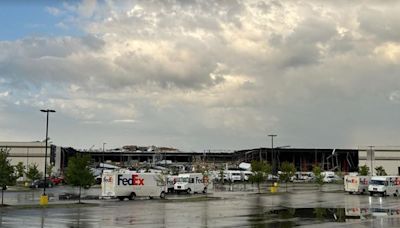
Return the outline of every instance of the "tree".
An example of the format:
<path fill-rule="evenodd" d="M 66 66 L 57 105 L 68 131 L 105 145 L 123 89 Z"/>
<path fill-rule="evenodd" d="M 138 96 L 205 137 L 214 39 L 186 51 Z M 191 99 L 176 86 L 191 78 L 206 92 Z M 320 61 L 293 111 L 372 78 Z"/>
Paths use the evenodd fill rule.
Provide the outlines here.
<path fill-rule="evenodd" d="M 359 169 L 359 175 L 362 176 L 367 176 L 369 173 L 369 167 L 366 165 L 362 165 L 364 166 L 360 166 Z"/>
<path fill-rule="evenodd" d="M 385 170 L 382 166 L 377 167 L 375 168 L 376 172 L 376 175 L 379 176 L 386 176 L 387 174 Z"/>
<path fill-rule="evenodd" d="M 28 171 L 26 173 L 27 178 L 32 181 L 39 179 L 41 179 L 41 175 L 38 169 L 38 165 L 34 163 L 35 164 L 28 165 Z"/>
<path fill-rule="evenodd" d="M 53 172 L 54 167 L 55 166 L 51 164 L 47 164 L 47 168 L 46 172 L 47 170 L 47 175 L 45 176 L 51 177 Z"/>
<path fill-rule="evenodd" d="M 222 165 L 219 171 L 219 177 L 221 181 L 222 184 L 224 184 L 224 169 Z"/>
<path fill-rule="evenodd" d="M 13 174 L 14 173 L 14 169 L 10 164 L 9 160 L 8 159 L 8 153 L 6 149 L 4 149 L 0 148 L 0 185 L 2 198 L 1 202 L 1 206 L 5 205 L 4 204 L 3 198 L 4 194 L 4 190 L 6 190 L 7 186 L 8 185 L 12 184 L 14 182 L 15 178 Z"/>
<path fill-rule="evenodd" d="M 24 166 L 23 162 L 18 162 L 18 164 L 14 167 L 15 169 L 16 177 L 17 179 L 21 177 L 23 177 L 23 176 L 25 172 L 25 164 Z"/>
<path fill-rule="evenodd" d="M 77 203 L 81 203 L 81 189 L 82 187 L 89 188 L 95 183 L 95 179 L 89 167 L 90 163 L 90 156 L 86 155 L 76 154 L 76 155 L 72 157 L 69 159 L 66 174 L 67 183 L 73 186 L 75 186 L 79 187 L 79 202 Z"/>
<path fill-rule="evenodd" d="M 322 175 L 322 171 L 320 166 L 318 165 L 314 165 L 312 171 L 315 177 L 315 181 L 318 185 L 319 186 L 319 190 L 321 190 L 321 188 L 324 183 L 324 176 Z"/>
<path fill-rule="evenodd" d="M 266 162 L 262 161 L 252 161 L 251 165 L 252 171 L 255 174 L 250 177 L 250 181 L 257 183 L 258 193 L 260 193 L 261 192 L 260 185 L 262 182 L 266 181 L 269 173 L 270 175 L 272 168 L 271 170 L 271 166 Z"/>
<path fill-rule="evenodd" d="M 282 172 L 279 178 L 281 181 L 286 183 L 285 189 L 287 192 L 287 184 L 290 180 L 291 177 L 295 174 L 296 170 L 295 164 L 284 161 L 281 165 L 281 170 Z"/>

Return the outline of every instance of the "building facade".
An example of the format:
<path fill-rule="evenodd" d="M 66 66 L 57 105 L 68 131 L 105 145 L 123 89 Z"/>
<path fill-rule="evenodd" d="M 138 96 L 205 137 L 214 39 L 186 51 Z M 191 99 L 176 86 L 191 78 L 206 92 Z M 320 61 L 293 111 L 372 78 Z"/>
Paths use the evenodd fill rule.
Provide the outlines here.
<path fill-rule="evenodd" d="M 40 172 L 44 173 L 45 163 L 45 158 L 46 152 L 45 150 L 46 146 L 45 142 L 0 142 L 0 148 L 6 150 L 9 154 L 10 164 L 14 166 L 21 162 L 22 162 L 25 167 L 26 172 L 28 170 L 28 166 L 36 164 Z M 51 164 L 55 167 L 60 163 L 56 161 L 56 157 L 57 147 L 53 146 L 54 145 L 49 145 L 47 151 L 47 164 Z M 56 168 L 53 169 L 56 171 Z"/>
<path fill-rule="evenodd" d="M 364 165 L 368 166 L 373 175 L 375 174 L 375 168 L 381 166 L 383 167 L 388 175 L 400 175 L 400 149 L 392 148 L 379 148 L 371 147 L 369 148 L 365 148 L 359 149 L 359 164 L 360 166 Z"/>

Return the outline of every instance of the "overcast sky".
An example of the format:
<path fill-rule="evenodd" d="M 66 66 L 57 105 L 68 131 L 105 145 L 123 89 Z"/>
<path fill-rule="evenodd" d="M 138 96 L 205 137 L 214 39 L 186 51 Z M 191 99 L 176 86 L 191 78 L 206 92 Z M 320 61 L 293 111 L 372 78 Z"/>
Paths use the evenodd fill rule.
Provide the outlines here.
<path fill-rule="evenodd" d="M 400 0 L 325 1 L 321 0 L 285 1 L 184 0 L 102 1 L 27 1 L 0 1 L 0 141 L 35 141 L 44 139 L 46 118 L 39 110 L 45 108 L 55 109 L 56 113 L 50 115 L 49 135 L 54 144 L 79 148 L 101 147 L 106 142 L 106 149 L 126 145 L 142 145 L 171 146 L 182 150 L 239 149 L 271 146 L 268 134 L 278 134 L 274 141 L 275 146 L 338 148 L 355 148 L 368 145 L 399 145 L 400 125 Z"/>

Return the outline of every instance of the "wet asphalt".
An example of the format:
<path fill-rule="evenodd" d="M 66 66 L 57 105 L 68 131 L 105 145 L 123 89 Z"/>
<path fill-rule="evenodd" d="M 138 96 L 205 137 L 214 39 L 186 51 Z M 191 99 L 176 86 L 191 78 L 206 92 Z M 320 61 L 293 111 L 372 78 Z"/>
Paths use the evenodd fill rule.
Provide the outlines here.
<path fill-rule="evenodd" d="M 50 197 L 49 207 L 43 208 L 37 207 L 42 190 L 16 191 L 5 191 L 5 203 L 11 206 L 0 208 L 0 227 L 292 227 L 296 226 L 305 227 L 365 227 L 400 227 L 400 197 L 371 197 L 367 195 L 351 195 L 344 193 L 342 185 L 330 184 L 323 186 L 322 191 L 310 184 L 303 184 L 289 185 L 287 193 L 282 185 L 277 193 L 269 193 L 269 186 L 262 185 L 263 194 L 257 194 L 257 188 L 249 184 L 237 184 L 233 185 L 215 185 L 214 190 L 205 195 L 201 194 L 189 195 L 169 195 L 166 200 L 141 198 L 133 201 L 120 201 L 112 199 L 102 200 L 83 200 L 85 204 L 77 205 L 75 200 L 58 200 L 58 196 L 67 193 L 77 193 L 77 189 L 66 186 L 59 186 L 46 191 Z M 83 191 L 83 196 L 98 196 L 100 191 L 98 187 Z"/>

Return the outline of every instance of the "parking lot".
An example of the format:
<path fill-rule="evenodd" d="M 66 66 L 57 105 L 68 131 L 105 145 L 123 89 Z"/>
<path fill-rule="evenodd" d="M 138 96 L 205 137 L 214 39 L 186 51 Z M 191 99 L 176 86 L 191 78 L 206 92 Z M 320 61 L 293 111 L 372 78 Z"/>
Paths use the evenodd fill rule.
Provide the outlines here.
<path fill-rule="evenodd" d="M 50 202 L 47 208 L 26 205 L 37 205 L 42 189 L 25 191 L 10 191 L 5 194 L 5 203 L 12 205 L 1 209 L 0 220 L 0 227 L 129 227 L 133 225 L 137 227 L 282 227 L 305 226 L 318 226 L 322 225 L 330 227 L 369 227 L 373 226 L 388 227 L 400 227 L 399 207 L 400 197 L 371 197 L 367 195 L 350 195 L 341 191 L 343 185 L 329 184 L 324 186 L 320 192 L 313 184 L 302 184 L 290 185 L 287 194 L 283 185 L 278 193 L 268 193 L 268 186 L 262 186 L 265 193 L 256 194 L 256 186 L 240 184 L 231 185 L 215 186 L 214 190 L 205 195 L 201 194 L 189 195 L 184 194 L 176 195 L 169 195 L 166 200 L 156 199 L 150 200 L 143 198 L 132 201 L 104 200 L 84 200 L 85 204 L 79 205 L 70 200 L 59 200 L 57 196 L 76 191 L 70 187 L 64 186 L 55 187 L 47 190 L 50 196 Z M 97 187 L 84 191 L 84 197 L 99 194 L 100 189 Z"/>

